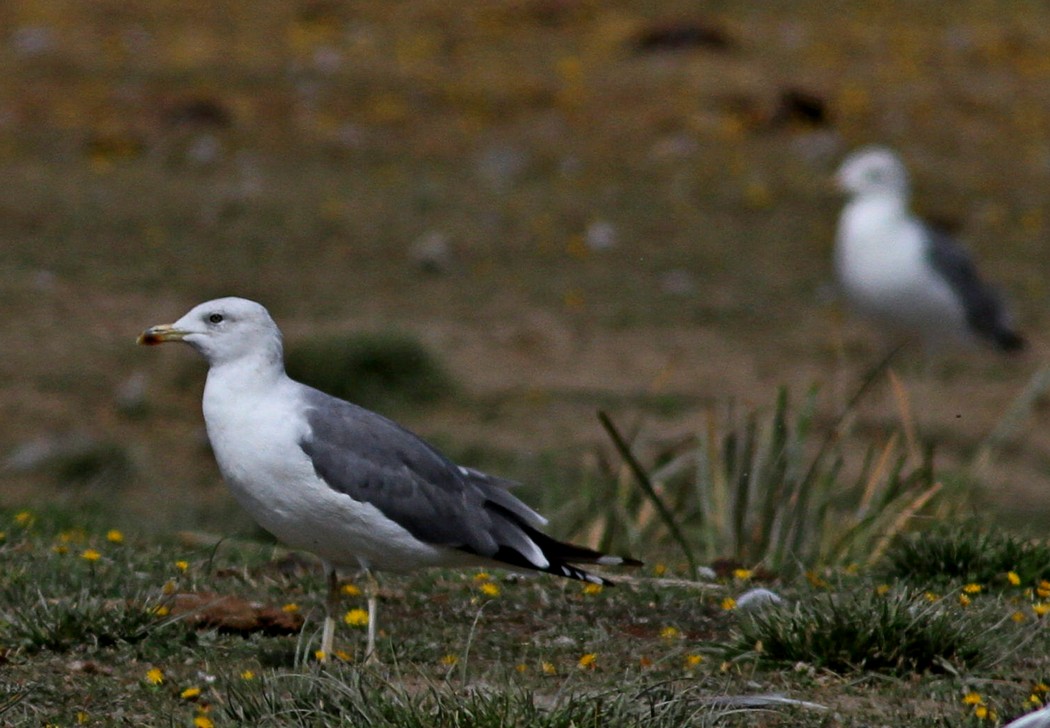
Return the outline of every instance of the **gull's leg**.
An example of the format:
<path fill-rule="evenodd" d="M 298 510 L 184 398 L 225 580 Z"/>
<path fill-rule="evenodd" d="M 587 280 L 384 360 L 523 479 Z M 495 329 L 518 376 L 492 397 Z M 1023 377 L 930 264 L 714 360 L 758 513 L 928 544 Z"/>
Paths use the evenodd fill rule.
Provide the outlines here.
<path fill-rule="evenodd" d="M 333 656 L 334 635 L 336 623 L 335 616 L 338 610 L 339 598 L 338 580 L 336 568 L 324 561 L 326 581 L 328 587 L 325 605 L 325 615 L 322 635 L 321 652 L 321 662 L 327 662 Z"/>
<path fill-rule="evenodd" d="M 365 664 L 380 664 L 375 645 L 379 586 L 377 581 L 370 569 L 365 569 L 368 608 L 367 643 L 365 658 Z"/>

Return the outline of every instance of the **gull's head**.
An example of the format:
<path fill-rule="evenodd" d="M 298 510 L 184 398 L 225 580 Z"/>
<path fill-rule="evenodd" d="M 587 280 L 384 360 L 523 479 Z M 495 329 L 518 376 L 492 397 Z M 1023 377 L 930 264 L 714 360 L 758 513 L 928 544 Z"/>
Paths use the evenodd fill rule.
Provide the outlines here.
<path fill-rule="evenodd" d="M 173 324 L 161 324 L 146 329 L 138 338 L 138 344 L 153 345 L 174 341 L 187 343 L 199 352 L 214 366 L 250 357 L 260 357 L 280 363 L 283 358 L 281 334 L 266 308 L 256 302 L 241 298 L 227 297 L 199 304 Z"/>
<path fill-rule="evenodd" d="M 909 186 L 907 172 L 899 157 L 890 149 L 883 147 L 867 147 L 852 153 L 845 159 L 839 168 L 835 178 L 838 188 L 852 196 L 860 196 L 874 194 L 907 196 Z"/>

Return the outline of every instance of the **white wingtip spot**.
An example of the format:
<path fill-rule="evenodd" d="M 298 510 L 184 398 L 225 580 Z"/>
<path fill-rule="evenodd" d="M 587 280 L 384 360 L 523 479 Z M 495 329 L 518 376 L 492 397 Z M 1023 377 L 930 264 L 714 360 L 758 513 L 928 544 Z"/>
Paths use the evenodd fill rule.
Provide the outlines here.
<path fill-rule="evenodd" d="M 546 569 L 550 566 L 550 562 L 546 557 L 541 548 L 530 539 L 525 538 L 523 543 L 524 549 L 518 549 L 533 566 L 541 570 Z"/>
<path fill-rule="evenodd" d="M 618 565 L 623 563 L 623 557 L 611 556 L 606 555 L 601 557 L 595 562 L 600 565 Z"/>

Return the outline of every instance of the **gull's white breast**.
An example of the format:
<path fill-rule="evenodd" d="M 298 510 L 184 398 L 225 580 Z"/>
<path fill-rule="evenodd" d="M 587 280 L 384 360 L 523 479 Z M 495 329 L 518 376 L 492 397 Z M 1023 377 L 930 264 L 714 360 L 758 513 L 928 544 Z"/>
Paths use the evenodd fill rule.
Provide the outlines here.
<path fill-rule="evenodd" d="M 860 198 L 848 204 L 840 220 L 835 253 L 836 272 L 850 303 L 861 313 L 893 328 L 911 333 L 919 333 L 929 339 L 952 338 L 964 335 L 966 330 L 965 311 L 954 292 L 932 267 L 927 255 L 925 230 L 917 220 L 905 212 L 899 202 L 893 200 Z"/>

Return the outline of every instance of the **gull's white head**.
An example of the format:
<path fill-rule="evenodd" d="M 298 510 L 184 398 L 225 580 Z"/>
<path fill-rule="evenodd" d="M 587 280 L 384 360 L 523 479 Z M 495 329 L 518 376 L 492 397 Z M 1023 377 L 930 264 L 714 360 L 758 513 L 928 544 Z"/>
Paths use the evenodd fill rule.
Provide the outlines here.
<path fill-rule="evenodd" d="M 904 196 L 908 194 L 909 185 L 907 171 L 898 156 L 890 149 L 883 147 L 866 147 L 850 154 L 842 163 L 836 175 L 836 182 L 840 189 L 853 196 L 860 196 L 874 194 Z"/>
<path fill-rule="evenodd" d="M 150 327 L 139 336 L 138 344 L 151 345 L 174 341 L 187 343 L 203 355 L 212 367 L 250 357 L 261 357 L 267 361 L 283 362 L 283 350 L 281 333 L 265 307 L 253 301 L 235 297 L 226 297 L 199 304 L 173 324 L 164 324 Z"/>

